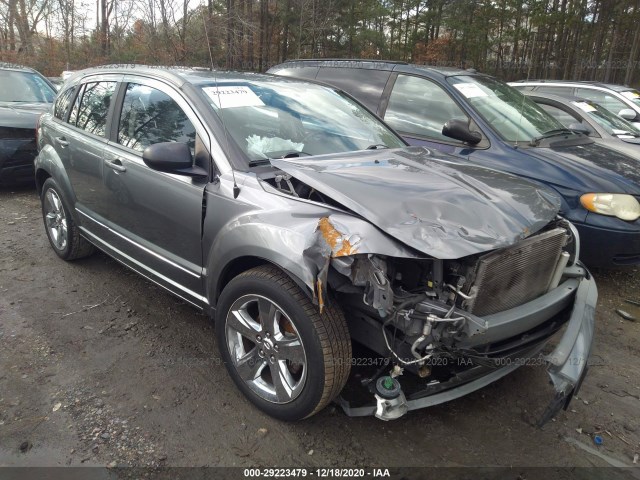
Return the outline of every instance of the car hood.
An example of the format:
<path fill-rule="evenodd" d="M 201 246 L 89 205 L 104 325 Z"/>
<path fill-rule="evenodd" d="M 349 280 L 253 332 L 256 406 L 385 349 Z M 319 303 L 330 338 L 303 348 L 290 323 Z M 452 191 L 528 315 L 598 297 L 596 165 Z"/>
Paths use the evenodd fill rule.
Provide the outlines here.
<path fill-rule="evenodd" d="M 526 149 L 527 153 L 546 163 L 547 167 L 544 171 L 563 170 L 563 178 L 572 180 L 568 187 L 585 192 L 595 192 L 598 188 L 601 192 L 612 193 L 619 193 L 640 194 L 640 160 L 637 160 L 640 156 L 632 157 L 611 148 L 594 143 L 581 145 L 567 146 L 538 147 Z"/>
<path fill-rule="evenodd" d="M 455 259 L 509 245 L 539 230 L 557 215 L 561 202 L 555 194 L 524 179 L 494 170 L 463 163 L 456 158 L 442 154 L 435 155 L 426 148 L 414 147 L 402 149 L 362 151 L 321 157 L 272 160 L 274 166 L 341 204 L 403 243 L 419 251 L 440 259 Z"/>
<path fill-rule="evenodd" d="M 0 126 L 4 127 L 23 128 L 35 128 L 36 123 L 39 116 L 50 109 L 51 104 L 47 103 L 31 103 L 9 102 L 0 102 Z"/>

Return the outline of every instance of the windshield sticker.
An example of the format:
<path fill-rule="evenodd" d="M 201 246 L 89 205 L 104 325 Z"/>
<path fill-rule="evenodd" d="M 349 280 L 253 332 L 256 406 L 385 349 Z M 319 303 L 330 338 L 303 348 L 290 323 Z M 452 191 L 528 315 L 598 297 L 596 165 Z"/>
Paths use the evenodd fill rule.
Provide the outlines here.
<path fill-rule="evenodd" d="M 635 100 L 640 99 L 640 93 L 639 93 L 635 91 L 624 91 L 620 93 L 622 94 L 622 95 L 632 100 Z"/>
<path fill-rule="evenodd" d="M 598 110 L 587 102 L 580 101 L 578 102 L 572 102 L 575 106 L 588 113 L 591 112 Z"/>
<path fill-rule="evenodd" d="M 206 87 L 202 89 L 211 99 L 218 108 L 223 108 L 248 107 L 248 106 L 259 107 L 264 106 L 264 104 L 258 96 L 247 86 L 220 86 L 218 87 Z"/>
<path fill-rule="evenodd" d="M 463 95 L 467 98 L 485 97 L 489 95 L 477 85 L 470 83 L 458 83 L 453 85 Z"/>

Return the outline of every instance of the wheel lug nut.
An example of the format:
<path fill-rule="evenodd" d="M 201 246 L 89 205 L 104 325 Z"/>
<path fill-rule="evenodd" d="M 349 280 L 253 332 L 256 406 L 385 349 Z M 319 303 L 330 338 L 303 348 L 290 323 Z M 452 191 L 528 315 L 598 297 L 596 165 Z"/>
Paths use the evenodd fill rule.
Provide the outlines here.
<path fill-rule="evenodd" d="M 259 334 L 256 338 L 257 341 L 260 342 L 262 341 L 262 338 Z"/>
<path fill-rule="evenodd" d="M 270 362 L 273 363 L 275 362 L 275 357 L 276 356 L 272 355 L 270 357 Z"/>
<path fill-rule="evenodd" d="M 263 356 L 265 355 L 263 350 L 261 350 L 263 349 L 259 350 L 259 354 L 261 357 L 265 357 Z"/>
<path fill-rule="evenodd" d="M 267 338 L 271 338 L 269 337 L 271 336 L 269 332 L 267 332 L 266 335 Z"/>
<path fill-rule="evenodd" d="M 274 347 L 275 351 L 278 351 L 279 350 L 279 346 L 276 344 Z"/>

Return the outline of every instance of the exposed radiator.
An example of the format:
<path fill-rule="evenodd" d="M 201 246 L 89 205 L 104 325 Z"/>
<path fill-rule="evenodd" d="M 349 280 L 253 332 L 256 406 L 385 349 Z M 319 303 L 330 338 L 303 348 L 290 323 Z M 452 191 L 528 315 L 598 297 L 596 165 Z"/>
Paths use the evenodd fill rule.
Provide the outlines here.
<path fill-rule="evenodd" d="M 568 240 L 567 232 L 562 228 L 556 228 L 532 236 L 511 247 L 495 251 L 479 258 L 475 271 L 475 280 L 468 291 L 474 298 L 466 302 L 466 309 L 473 314 L 481 316 L 499 312 L 516 307 L 534 299 L 547 292 L 563 248 Z"/>

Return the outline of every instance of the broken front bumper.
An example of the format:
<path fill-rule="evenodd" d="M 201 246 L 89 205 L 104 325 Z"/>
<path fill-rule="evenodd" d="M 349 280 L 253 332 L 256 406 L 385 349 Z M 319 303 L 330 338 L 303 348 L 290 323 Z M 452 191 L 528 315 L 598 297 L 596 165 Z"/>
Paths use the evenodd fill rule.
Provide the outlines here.
<path fill-rule="evenodd" d="M 556 393 L 540 420 L 540 426 L 550 419 L 562 408 L 566 409 L 572 397 L 577 391 L 587 371 L 587 364 L 591 349 L 594 331 L 595 310 L 597 302 L 597 289 L 594 279 L 584 267 L 574 266 L 565 269 L 565 280 L 555 289 L 539 298 L 511 310 L 484 317 L 487 323 L 486 332 L 473 338 L 469 345 L 481 342 L 496 341 L 512 335 L 523 334 L 562 311 L 574 303 L 563 335 L 554 351 L 545 357 L 548 364 L 547 369 Z M 545 346 L 546 338 L 519 351 L 512 362 L 508 362 L 502 367 L 491 369 L 476 367 L 457 375 L 455 379 L 438 386 L 428 384 L 424 391 L 412 394 L 405 403 L 407 411 L 433 406 L 459 398 L 479 389 L 505 376 L 527 362 L 521 360 L 537 356 Z M 376 414 L 377 405 L 353 407 L 340 396 L 337 401 L 348 416 L 367 416 Z"/>

